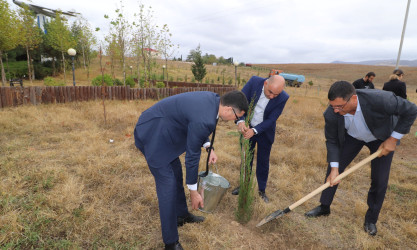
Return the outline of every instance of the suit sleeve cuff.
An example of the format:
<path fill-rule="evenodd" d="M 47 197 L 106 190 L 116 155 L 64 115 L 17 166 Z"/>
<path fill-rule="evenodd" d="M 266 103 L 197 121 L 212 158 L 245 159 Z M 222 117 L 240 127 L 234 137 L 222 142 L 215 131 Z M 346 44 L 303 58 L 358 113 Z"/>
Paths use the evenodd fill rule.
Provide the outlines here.
<path fill-rule="evenodd" d="M 238 124 L 246 121 L 242 120 L 240 120 L 235 123 Z"/>
<path fill-rule="evenodd" d="M 197 183 L 195 184 L 187 184 L 188 189 L 193 191 L 197 190 Z"/>
<path fill-rule="evenodd" d="M 257 130 L 254 128 L 252 128 L 256 136 L 258 134 Z"/>
<path fill-rule="evenodd" d="M 397 132 L 393 131 L 391 135 L 391 137 L 392 137 L 399 140 L 405 135 L 403 134 L 401 134 Z"/>
<path fill-rule="evenodd" d="M 338 168 L 339 166 L 339 162 L 330 162 L 330 166 L 333 168 Z"/>
<path fill-rule="evenodd" d="M 209 142 L 207 142 L 203 144 L 203 147 L 206 148 L 210 147 L 211 143 Z"/>

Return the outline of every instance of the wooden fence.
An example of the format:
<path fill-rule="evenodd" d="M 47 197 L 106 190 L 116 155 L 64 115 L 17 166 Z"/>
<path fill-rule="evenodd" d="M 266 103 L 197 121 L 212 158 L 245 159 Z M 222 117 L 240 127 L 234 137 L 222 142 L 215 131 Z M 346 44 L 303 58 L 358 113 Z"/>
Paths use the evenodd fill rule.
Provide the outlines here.
<path fill-rule="evenodd" d="M 237 89 L 234 87 L 193 87 L 171 88 L 130 88 L 129 86 L 123 87 L 80 86 L 30 87 L 23 87 L 0 87 L 0 108 L 1 108 L 31 104 L 36 105 L 40 104 L 76 102 L 97 100 L 101 100 L 103 97 L 107 100 L 142 100 L 151 99 L 156 100 L 181 93 L 196 91 L 209 91 L 217 93 L 221 95 L 229 91 Z"/>

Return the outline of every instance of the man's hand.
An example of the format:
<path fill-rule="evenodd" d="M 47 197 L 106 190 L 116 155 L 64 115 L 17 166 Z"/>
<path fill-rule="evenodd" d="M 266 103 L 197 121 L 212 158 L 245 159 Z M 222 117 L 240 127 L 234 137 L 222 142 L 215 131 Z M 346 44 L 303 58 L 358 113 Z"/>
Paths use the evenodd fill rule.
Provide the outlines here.
<path fill-rule="evenodd" d="M 218 158 L 213 149 L 212 149 L 210 154 L 209 163 L 209 164 L 212 163 L 216 163 Z"/>
<path fill-rule="evenodd" d="M 248 129 L 245 124 L 245 122 L 241 122 L 239 123 L 238 124 L 238 131 L 243 134 L 244 133 L 248 130 Z"/>
<path fill-rule="evenodd" d="M 190 190 L 190 196 L 192 208 L 195 210 L 198 210 L 199 207 L 203 208 L 204 207 L 204 203 L 202 198 L 200 194 L 199 194 L 197 190 Z"/>
<path fill-rule="evenodd" d="M 385 156 L 389 154 L 390 152 L 395 151 L 396 147 L 396 145 L 397 141 L 399 140 L 393 137 L 390 137 L 382 143 L 379 148 L 380 149 L 382 149 L 382 151 L 378 157 Z"/>
<path fill-rule="evenodd" d="M 339 174 L 338 168 L 334 167 L 330 169 L 332 170 L 331 171 L 327 179 L 327 182 L 330 182 L 330 187 L 334 187 L 332 186 L 336 185 L 340 183 L 340 180 L 336 182 L 334 180 Z"/>
<path fill-rule="evenodd" d="M 254 130 L 252 129 L 248 129 L 243 135 L 245 139 L 249 139 L 255 135 Z"/>

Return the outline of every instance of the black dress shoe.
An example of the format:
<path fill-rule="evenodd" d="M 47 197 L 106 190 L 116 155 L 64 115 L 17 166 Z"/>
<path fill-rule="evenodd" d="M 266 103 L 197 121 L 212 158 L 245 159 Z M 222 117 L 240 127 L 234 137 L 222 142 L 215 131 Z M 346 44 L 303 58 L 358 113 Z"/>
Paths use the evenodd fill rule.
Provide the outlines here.
<path fill-rule="evenodd" d="M 374 236 L 376 235 L 377 231 L 377 229 L 376 224 L 372 223 L 365 222 L 364 224 L 364 228 L 365 232 L 367 232 L 369 235 Z"/>
<path fill-rule="evenodd" d="M 177 226 L 180 227 L 187 223 L 199 223 L 203 222 L 205 218 L 202 216 L 196 216 L 190 213 L 187 216 L 183 217 L 177 217 Z"/>
<path fill-rule="evenodd" d="M 260 196 L 264 201 L 265 203 L 269 203 L 269 199 L 265 193 L 265 191 L 260 191 L 258 192 Z"/>
<path fill-rule="evenodd" d="M 317 207 L 313 209 L 306 213 L 305 214 L 306 217 L 311 217 L 328 216 L 330 213 L 330 207 L 327 208 L 320 205 L 320 206 Z"/>
<path fill-rule="evenodd" d="M 235 188 L 232 192 L 232 195 L 238 195 L 239 193 L 239 191 L 240 187 Z"/>
<path fill-rule="evenodd" d="M 178 240 L 177 242 L 169 244 L 165 244 L 165 250 L 183 250 L 183 248 L 179 242 Z"/>

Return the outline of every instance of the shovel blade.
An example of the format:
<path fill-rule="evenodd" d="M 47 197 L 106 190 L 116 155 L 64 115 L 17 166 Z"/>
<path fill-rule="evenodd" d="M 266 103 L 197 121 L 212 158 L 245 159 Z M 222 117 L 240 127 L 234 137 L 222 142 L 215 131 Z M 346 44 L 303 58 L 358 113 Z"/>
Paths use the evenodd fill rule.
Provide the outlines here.
<path fill-rule="evenodd" d="M 286 213 L 285 212 L 281 210 L 278 210 L 274 212 L 266 217 L 260 222 L 255 226 L 258 227 L 259 227 L 267 223 L 272 220 L 282 216 Z"/>

